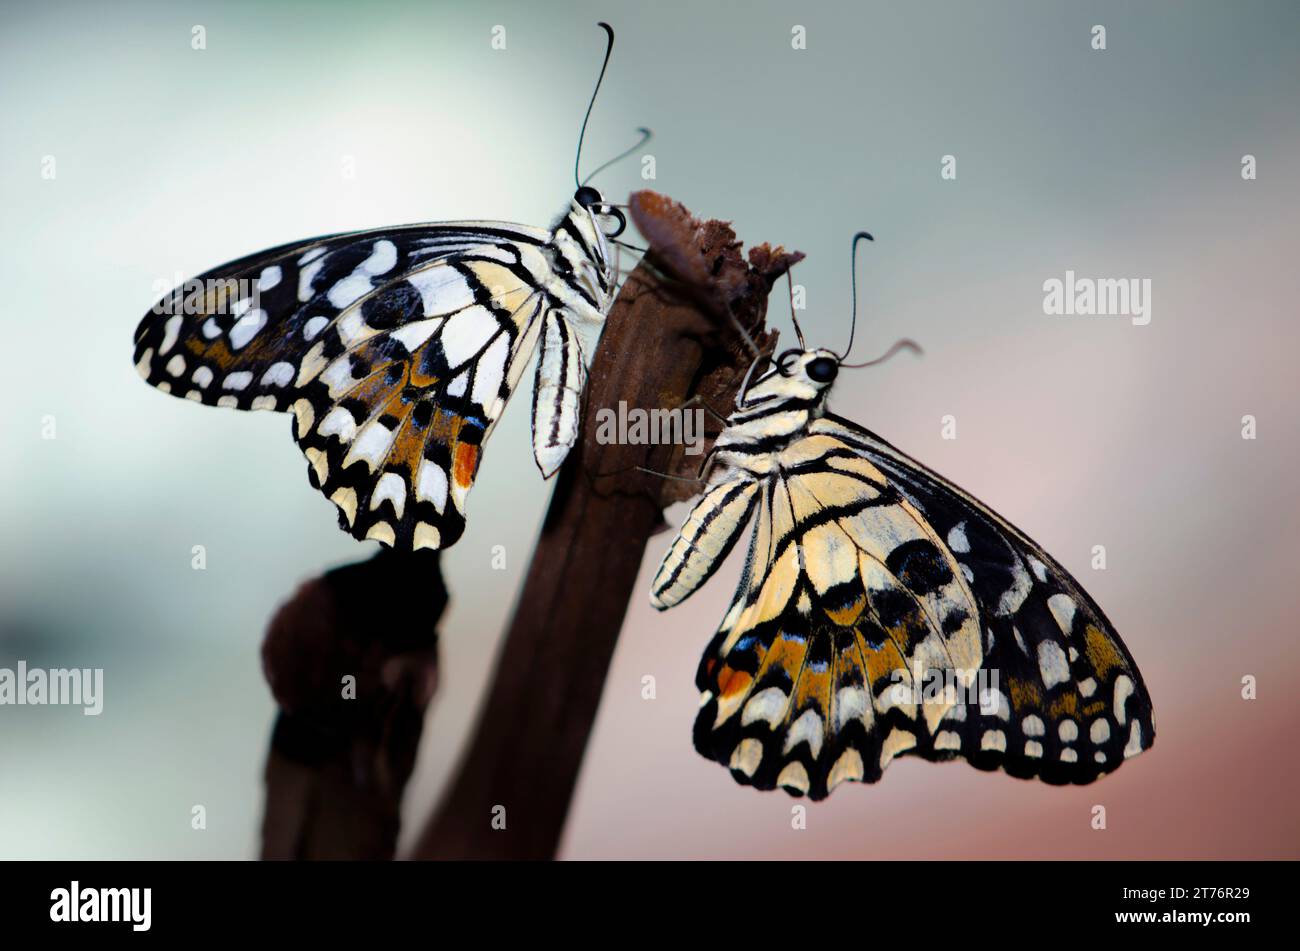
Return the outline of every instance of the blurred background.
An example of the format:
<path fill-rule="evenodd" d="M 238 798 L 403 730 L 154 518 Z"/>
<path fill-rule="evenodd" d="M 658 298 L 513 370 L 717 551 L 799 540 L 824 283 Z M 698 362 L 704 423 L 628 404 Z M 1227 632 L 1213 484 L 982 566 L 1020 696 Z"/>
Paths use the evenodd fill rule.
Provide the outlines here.
<path fill-rule="evenodd" d="M 571 3 L 130 3 L 54 3 L 0 12 L 3 353 L 0 425 L 0 667 L 104 667 L 104 713 L 88 718 L 76 707 L 0 707 L 0 857 L 254 857 L 273 707 L 257 655 L 267 618 L 301 579 L 370 553 L 336 528 L 333 507 L 309 487 L 287 417 L 216 410 L 167 397 L 140 382 L 132 365 L 132 330 L 163 289 L 225 260 L 300 237 L 419 220 L 492 218 L 546 226 L 569 200 L 575 135 L 604 49 L 595 20 L 610 20 L 619 38 L 587 138 L 588 169 L 653 127 L 654 181 L 629 159 L 596 180 L 608 196 L 651 186 L 704 215 L 733 220 L 740 239 L 802 249 L 810 342 L 839 348 L 848 334 L 850 235 L 866 227 L 878 240 L 862 252 L 860 357 L 910 335 L 927 353 L 841 377 L 832 406 L 943 472 L 1019 524 L 1064 563 L 1100 602 L 1137 659 L 1157 706 L 1156 747 L 1093 787 L 1056 789 L 950 764 L 898 761 L 878 786 L 845 785 L 793 831 L 788 797 L 745 790 L 691 749 L 695 667 L 731 592 L 738 563 L 667 618 L 637 596 L 620 641 L 561 850 L 564 857 L 919 858 L 1296 857 L 1299 851 L 1296 676 L 1300 676 L 1296 401 L 1300 10 L 1294 3 Z M 427 817 L 466 739 L 549 496 L 530 459 L 527 384 L 495 434 L 471 500 L 468 532 L 443 560 L 453 603 L 442 624 L 441 679 L 406 802 L 408 842 Z M 1151 322 L 1043 315 L 1043 281 L 1077 275 L 1152 280 Z M 671 536 L 660 535 L 646 556 L 643 591 Z M 1258 700 L 1241 699 L 1244 676 L 1258 678 Z M 956 417 L 957 439 L 941 439 L 941 417 Z M 1105 545 L 1107 569 L 1091 569 L 1092 546 Z M 190 828 L 194 805 L 206 807 L 207 830 Z M 1107 807 L 1107 830 L 1089 826 L 1097 804 Z M 784 293 L 771 316 L 789 334 Z M 1258 439 L 1241 438 L 1246 414 L 1257 418 Z M 1243 155 L 1255 156 L 1257 179 L 1242 179 Z M 206 570 L 191 568 L 193 546 L 205 546 Z M 641 699 L 645 675 L 656 678 L 656 700 Z M 955 157 L 956 179 L 941 178 L 943 156 Z M 1106 27 L 1106 50 L 1092 49 L 1096 24 Z"/>

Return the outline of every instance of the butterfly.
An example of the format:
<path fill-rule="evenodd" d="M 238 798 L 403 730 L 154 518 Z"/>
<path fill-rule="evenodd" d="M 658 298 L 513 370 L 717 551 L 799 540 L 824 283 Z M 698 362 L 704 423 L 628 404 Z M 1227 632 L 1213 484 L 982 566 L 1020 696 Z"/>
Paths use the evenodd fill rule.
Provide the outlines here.
<path fill-rule="evenodd" d="M 581 330 L 600 327 L 617 292 L 611 246 L 627 225 L 623 213 L 591 186 L 578 181 L 583 137 L 613 46 L 613 29 L 600 22 L 607 36 L 605 58 L 580 131 L 574 177 L 577 188 L 563 216 L 549 229 L 486 221 L 418 224 L 331 235 L 288 244 L 232 261 L 183 284 L 156 304 L 136 329 L 134 359 L 139 375 L 163 392 L 211 405 L 292 413 L 295 440 L 308 461 L 308 480 L 338 508 L 340 526 L 358 539 L 373 539 L 400 550 L 449 547 L 463 534 L 466 497 L 480 465 L 483 448 L 535 349 L 541 348 L 534 381 L 533 456 L 544 477 L 554 475 L 577 437 L 579 404 L 587 370 Z"/>
<path fill-rule="evenodd" d="M 1024 533 L 975 498 L 874 434 L 827 409 L 828 397 L 845 357 L 827 349 L 808 349 L 796 322 L 800 347 L 783 353 L 743 391 L 704 465 L 706 486 L 665 555 L 652 584 L 651 603 L 660 610 L 677 605 L 707 581 L 754 519 L 747 560 L 734 598 L 697 671 L 701 702 L 694 728 L 694 745 L 703 756 L 728 766 L 739 783 L 823 799 L 842 781 L 876 782 L 891 761 L 906 754 L 938 762 L 961 757 L 976 767 L 1054 783 L 1089 783 L 1153 744 L 1152 703 L 1133 658 L 1101 610 L 1070 574 Z"/>

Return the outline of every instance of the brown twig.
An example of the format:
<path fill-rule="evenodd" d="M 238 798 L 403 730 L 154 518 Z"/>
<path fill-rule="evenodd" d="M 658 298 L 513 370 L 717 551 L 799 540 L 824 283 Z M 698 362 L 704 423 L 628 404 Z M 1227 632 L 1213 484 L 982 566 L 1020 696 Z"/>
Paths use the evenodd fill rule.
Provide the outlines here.
<path fill-rule="evenodd" d="M 580 442 L 564 464 L 479 723 L 457 777 L 414 852 L 413 858 L 551 858 L 555 853 L 610 661 L 649 537 L 662 526 L 662 508 L 695 493 L 697 486 L 641 473 L 638 466 L 694 476 L 702 456 L 686 457 L 682 447 L 604 444 L 597 437 L 597 411 L 605 407 L 674 408 L 696 395 L 722 413 L 729 410 L 742 377 L 754 359 L 733 325 L 739 321 L 765 353 L 775 345 L 776 333 L 763 331 L 767 298 L 774 282 L 801 256 L 760 245 L 743 258 L 731 227 L 719 221 L 698 222 L 683 206 L 652 192 L 637 192 L 630 200 L 631 216 L 650 244 L 650 252 L 629 278 L 611 312 L 592 365 Z"/>
<path fill-rule="evenodd" d="M 401 795 L 412 770 L 427 705 L 436 687 L 436 625 L 448 601 L 436 553 L 399 554 L 385 549 L 368 561 L 336 569 L 304 584 L 273 618 L 263 645 L 263 667 L 280 708 L 265 772 L 267 787 L 262 850 L 264 859 L 391 859 L 395 852 Z"/>

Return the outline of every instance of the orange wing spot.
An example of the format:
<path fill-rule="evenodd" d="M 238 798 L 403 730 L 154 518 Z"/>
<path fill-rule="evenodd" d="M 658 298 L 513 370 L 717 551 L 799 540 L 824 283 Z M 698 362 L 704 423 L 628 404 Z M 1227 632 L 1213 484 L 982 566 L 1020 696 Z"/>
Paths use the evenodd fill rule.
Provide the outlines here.
<path fill-rule="evenodd" d="M 475 475 L 478 461 L 478 447 L 467 443 L 461 443 L 457 445 L 454 462 L 453 475 L 457 485 L 463 488 L 467 488 L 471 485 Z"/>
<path fill-rule="evenodd" d="M 842 627 L 849 627 L 854 625 L 864 609 L 866 603 L 865 596 L 861 596 L 856 600 L 847 606 L 837 609 L 825 609 L 826 616 L 835 624 Z"/>
<path fill-rule="evenodd" d="M 1028 710 L 1041 709 L 1043 700 L 1042 695 L 1037 686 L 1031 682 L 1009 677 L 1008 684 L 1012 709 L 1023 713 Z"/>
<path fill-rule="evenodd" d="M 1047 713 L 1050 719 L 1058 720 L 1066 716 L 1078 718 L 1079 697 L 1077 693 L 1072 691 L 1057 698 L 1048 706 Z"/>
<path fill-rule="evenodd" d="M 229 349 L 225 341 L 220 338 L 210 344 L 198 338 L 189 338 L 183 342 L 183 346 L 193 355 L 203 360 L 216 365 L 223 372 L 230 370 L 235 363 L 236 357 Z"/>
<path fill-rule="evenodd" d="M 1104 633 L 1095 626 L 1090 624 L 1086 628 L 1085 634 L 1086 652 L 1089 660 L 1097 672 L 1098 678 L 1104 681 L 1108 679 L 1109 672 L 1114 668 L 1126 669 L 1126 664 L 1121 656 Z"/>
<path fill-rule="evenodd" d="M 749 673 L 724 666 L 721 671 L 718 678 L 719 693 L 724 698 L 729 698 L 746 691 L 752 683 L 753 678 Z"/>
<path fill-rule="evenodd" d="M 895 643 L 888 639 L 877 648 L 873 648 L 865 642 L 864 638 L 859 634 L 857 639 L 867 667 L 868 682 L 873 688 L 883 680 L 893 679 L 895 670 L 900 669 L 906 670 L 907 666 Z"/>

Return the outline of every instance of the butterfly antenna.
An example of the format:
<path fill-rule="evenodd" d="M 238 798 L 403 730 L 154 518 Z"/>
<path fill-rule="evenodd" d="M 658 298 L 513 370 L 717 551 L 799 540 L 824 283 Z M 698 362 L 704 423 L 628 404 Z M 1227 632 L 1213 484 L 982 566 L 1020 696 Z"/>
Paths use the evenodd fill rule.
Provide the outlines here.
<path fill-rule="evenodd" d="M 856 249 L 859 241 L 863 239 L 875 241 L 870 232 L 860 231 L 854 235 L 851 250 L 851 282 L 852 292 L 851 327 L 848 345 L 840 359 L 842 363 L 852 349 L 856 328 L 857 297 L 856 284 Z"/>
<path fill-rule="evenodd" d="M 585 131 L 611 55 L 614 42 L 614 32 L 609 24 L 602 21 L 597 25 L 607 33 L 607 46 L 600 72 L 582 123 L 575 159 L 574 175 L 576 187 L 582 187 L 579 174 L 579 168 L 582 148 L 585 135 Z"/>
<path fill-rule="evenodd" d="M 761 355 L 761 352 L 750 334 L 734 314 L 728 309 L 728 315 L 735 328 L 745 343 L 748 349 L 755 359 L 755 363 Z"/>
<path fill-rule="evenodd" d="M 881 356 L 872 360 L 857 364 L 840 363 L 840 368 L 862 368 L 881 364 L 900 351 L 906 349 L 910 350 L 919 356 L 925 353 L 919 344 L 909 338 L 904 338 L 897 341 Z"/>
<path fill-rule="evenodd" d="M 794 299 L 792 277 L 791 271 L 787 269 L 786 273 L 789 287 L 790 307 L 791 318 L 800 346 L 801 350 L 807 350 L 805 339 L 795 313 Z"/>
<path fill-rule="evenodd" d="M 640 149 L 651 139 L 653 134 L 650 129 L 640 126 L 637 130 L 640 136 L 639 140 L 632 146 L 601 165 L 586 177 L 581 184 L 586 186 L 596 175 Z M 609 207 L 625 207 L 619 206 L 609 205 Z"/>
<path fill-rule="evenodd" d="M 737 391 L 736 400 L 736 405 L 738 410 L 743 401 L 748 390 L 753 373 L 762 360 L 761 355 L 756 355 L 754 359 L 751 363 Z"/>

